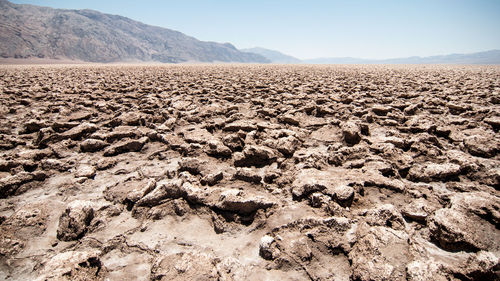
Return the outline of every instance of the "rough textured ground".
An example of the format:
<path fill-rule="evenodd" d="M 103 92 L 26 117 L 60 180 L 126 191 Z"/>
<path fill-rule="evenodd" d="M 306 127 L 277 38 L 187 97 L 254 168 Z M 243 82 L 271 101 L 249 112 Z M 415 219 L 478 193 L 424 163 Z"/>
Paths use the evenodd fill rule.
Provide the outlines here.
<path fill-rule="evenodd" d="M 0 280 L 272 280 L 493 280 L 499 278 L 500 236 L 500 159 L 498 155 L 500 147 L 500 67 L 314 66 L 87 66 L 1 67 L 0 74 Z"/>

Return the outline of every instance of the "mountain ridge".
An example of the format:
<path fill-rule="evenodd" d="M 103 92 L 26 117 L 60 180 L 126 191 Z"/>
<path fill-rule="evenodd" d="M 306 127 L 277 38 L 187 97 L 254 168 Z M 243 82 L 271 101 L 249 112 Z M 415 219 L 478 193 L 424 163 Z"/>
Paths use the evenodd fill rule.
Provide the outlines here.
<path fill-rule="evenodd" d="M 287 55 L 275 50 L 268 49 L 260 47 L 253 47 L 255 48 L 239 49 L 242 51 L 247 52 L 251 52 L 262 55 L 273 63 L 317 64 L 500 64 L 500 50 L 496 49 L 486 51 L 471 53 L 456 53 L 443 55 L 427 56 L 416 56 L 396 58 L 382 59 L 368 59 L 352 57 L 323 57 L 301 60 L 292 56 Z"/>
<path fill-rule="evenodd" d="M 111 15 L 88 9 L 82 10 L 57 9 L 32 5 L 14 4 L 6 0 L 0 0 L 0 58 L 60 58 L 93 62 L 110 62 L 133 61 L 174 63 L 195 61 L 196 62 L 250 62 L 265 63 L 270 62 L 260 55 L 238 51 L 231 43 L 219 43 L 207 41 L 200 41 L 195 38 L 174 30 L 145 24 L 119 15 Z"/>
<path fill-rule="evenodd" d="M 500 50 L 496 49 L 486 51 L 471 53 L 457 53 L 444 55 L 428 56 L 423 57 L 419 56 L 415 56 L 399 58 L 381 59 L 367 59 L 351 57 L 327 57 L 302 60 L 303 63 L 318 64 L 500 64 Z"/>
<path fill-rule="evenodd" d="M 282 63 L 286 64 L 297 63 L 301 63 L 301 60 L 292 56 L 281 53 L 280 51 L 268 49 L 260 47 L 254 47 L 252 48 L 240 49 L 240 51 L 258 54 L 261 55 L 269 60 L 273 63 Z"/>

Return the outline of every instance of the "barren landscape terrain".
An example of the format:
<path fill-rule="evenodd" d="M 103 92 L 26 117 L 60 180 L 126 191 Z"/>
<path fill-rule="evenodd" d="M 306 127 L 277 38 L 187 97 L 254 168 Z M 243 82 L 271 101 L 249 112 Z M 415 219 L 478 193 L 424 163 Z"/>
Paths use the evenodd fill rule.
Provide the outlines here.
<path fill-rule="evenodd" d="M 500 269 L 500 136 L 500 66 L 328 66 L 216 65 L 134 66 L 65 65 L 61 66 L 0 66 L 0 279 L 11 280 L 498 280 Z"/>

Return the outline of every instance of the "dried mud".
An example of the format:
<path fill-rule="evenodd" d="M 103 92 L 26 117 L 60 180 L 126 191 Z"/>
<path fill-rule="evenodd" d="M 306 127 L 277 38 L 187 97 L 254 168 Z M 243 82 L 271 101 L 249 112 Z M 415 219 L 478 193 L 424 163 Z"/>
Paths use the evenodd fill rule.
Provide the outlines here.
<path fill-rule="evenodd" d="M 240 65 L 178 66 L 4 66 L 0 68 L 0 280 L 396 280 L 494 280 L 499 278 L 500 238 L 500 156 L 500 68 L 483 66 L 244 66 Z"/>

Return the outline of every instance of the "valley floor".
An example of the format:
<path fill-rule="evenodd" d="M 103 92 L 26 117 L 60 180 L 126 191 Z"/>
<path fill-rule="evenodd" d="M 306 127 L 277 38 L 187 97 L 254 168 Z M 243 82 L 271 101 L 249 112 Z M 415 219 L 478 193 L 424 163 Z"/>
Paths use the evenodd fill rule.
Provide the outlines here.
<path fill-rule="evenodd" d="M 498 280 L 500 264 L 500 157 L 500 66 L 437 66 L 173 65 L 163 66 L 48 65 L 42 66 L 0 66 L 0 280 L 412 280 Z"/>

